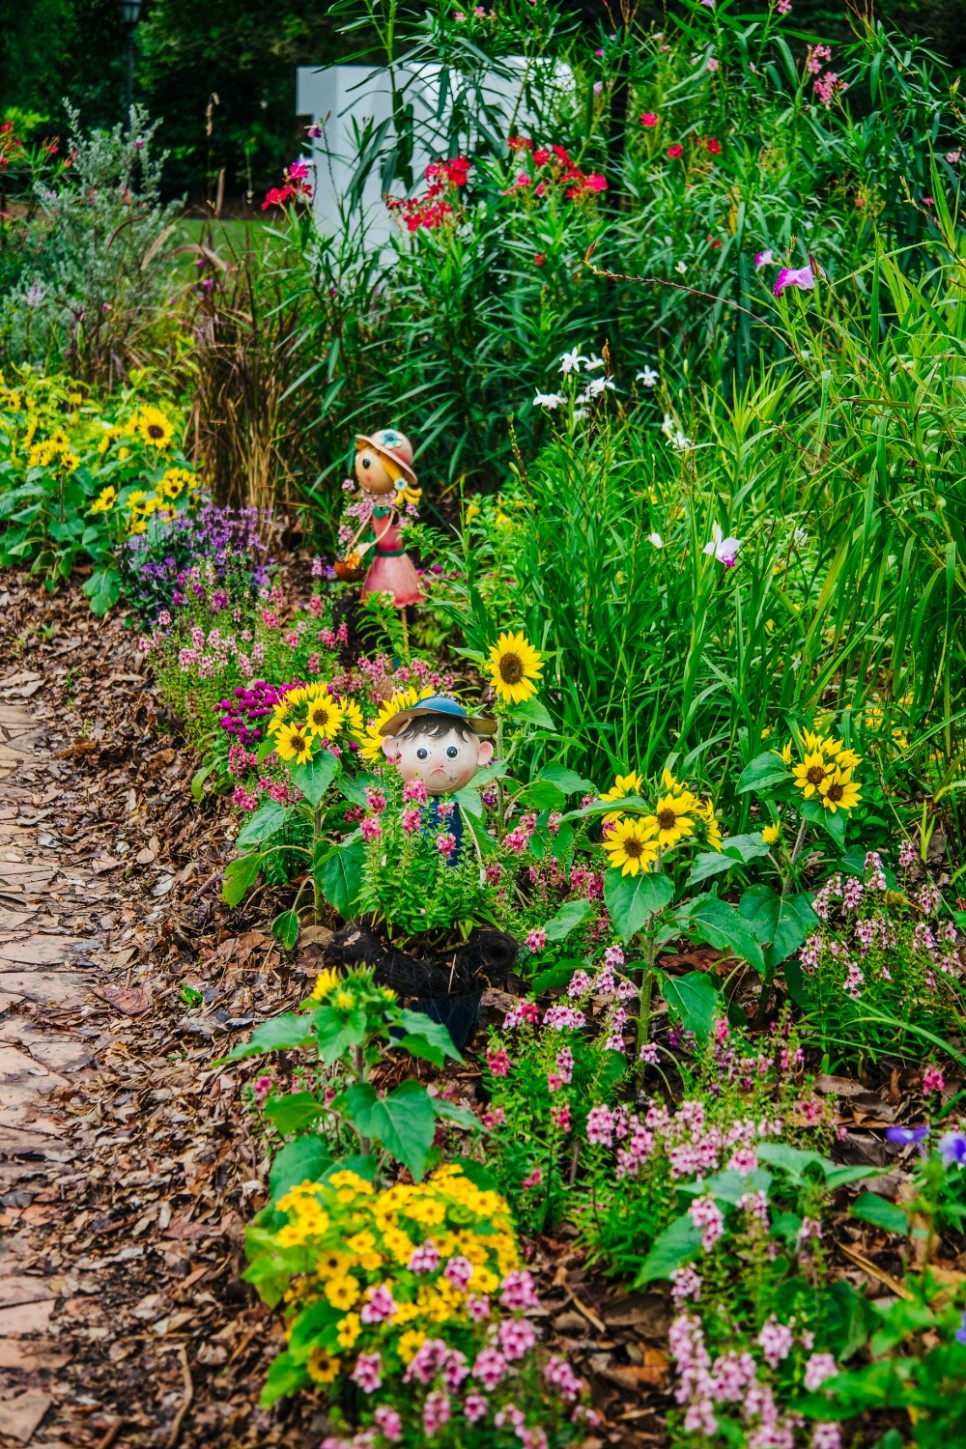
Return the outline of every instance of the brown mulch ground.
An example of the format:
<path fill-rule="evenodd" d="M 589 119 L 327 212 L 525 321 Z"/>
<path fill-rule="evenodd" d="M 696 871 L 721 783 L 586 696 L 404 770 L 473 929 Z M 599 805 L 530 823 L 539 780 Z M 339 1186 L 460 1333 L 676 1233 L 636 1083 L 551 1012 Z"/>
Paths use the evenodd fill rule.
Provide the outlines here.
<path fill-rule="evenodd" d="M 70 1150 L 59 1163 L 0 1146 L 0 1267 L 53 1284 L 57 1303 L 46 1326 L 0 1335 L 0 1449 L 31 1443 L 44 1449 L 107 1449 L 113 1444 L 155 1449 L 317 1445 L 326 1428 L 323 1411 L 307 1399 L 263 1412 L 256 1404 L 269 1361 L 280 1345 L 280 1322 L 241 1280 L 244 1226 L 263 1201 L 268 1164 L 242 1099 L 243 1070 L 220 1071 L 211 1066 L 251 1025 L 297 1001 L 317 970 L 319 946 L 284 954 L 266 929 L 273 912 L 265 897 L 230 911 L 219 896 L 232 812 L 223 796 L 196 805 L 188 788 L 196 765 L 160 702 L 136 647 L 138 633 L 119 617 L 95 621 L 77 586 L 53 597 L 9 576 L 1 586 L 0 685 L 27 675 L 41 684 L 8 687 L 35 714 L 53 767 L 39 798 L 60 855 L 111 886 L 76 931 L 87 933 L 101 993 L 69 1016 L 27 1001 L 0 1004 L 0 1024 L 70 1033 L 84 1044 L 87 1064 L 45 1107 Z M 665 1353 L 668 1307 L 664 1292 L 626 1295 L 584 1271 L 570 1241 L 545 1239 L 535 1247 L 550 1331 L 592 1381 L 596 1405 L 606 1414 L 600 1441 L 629 1446 L 663 1444 L 669 1373 Z M 895 1119 L 902 1099 L 900 1082 L 884 1083 L 879 1096 L 856 1083 L 829 1082 L 828 1091 L 850 1091 L 841 1111 L 851 1133 L 841 1152 L 845 1159 L 886 1162 L 878 1129 Z M 49 1405 L 35 1430 L 7 1433 L 3 1406 L 25 1401 Z M 870 1261 L 878 1250 L 855 1226 L 849 1239 Z M 185 999 L 181 987 L 202 993 L 201 1005 Z"/>

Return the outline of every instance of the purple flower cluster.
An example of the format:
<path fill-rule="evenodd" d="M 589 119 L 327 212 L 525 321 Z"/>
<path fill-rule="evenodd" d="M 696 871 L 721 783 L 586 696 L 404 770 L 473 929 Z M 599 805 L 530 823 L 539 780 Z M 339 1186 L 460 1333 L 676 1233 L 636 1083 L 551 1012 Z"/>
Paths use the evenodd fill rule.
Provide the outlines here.
<path fill-rule="evenodd" d="M 250 508 L 232 511 L 207 500 L 196 514 L 180 513 L 168 520 L 156 519 L 145 533 L 127 539 L 121 557 L 129 598 L 150 617 L 162 610 L 181 607 L 192 598 L 208 598 L 215 609 L 228 607 L 229 597 L 223 586 L 229 577 L 243 580 L 247 591 L 254 593 L 268 584 L 273 562 L 262 539 L 271 520 L 271 512 Z"/>
<path fill-rule="evenodd" d="M 275 705 L 291 689 L 304 686 L 296 682 L 276 686 L 263 681 L 257 681 L 251 684 L 236 686 L 233 697 L 220 700 L 216 707 L 220 714 L 219 726 L 223 731 L 236 737 L 239 743 L 245 746 L 251 746 L 263 740 L 263 731 L 259 723 L 272 713 Z"/>

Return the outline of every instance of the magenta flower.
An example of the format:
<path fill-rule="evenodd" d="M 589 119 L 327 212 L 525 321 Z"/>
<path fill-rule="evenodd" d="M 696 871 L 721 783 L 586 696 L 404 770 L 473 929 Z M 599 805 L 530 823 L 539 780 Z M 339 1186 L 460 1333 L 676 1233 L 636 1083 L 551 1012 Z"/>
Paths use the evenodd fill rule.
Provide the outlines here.
<path fill-rule="evenodd" d="M 787 288 L 793 286 L 803 291 L 811 290 L 815 288 L 816 272 L 824 279 L 824 273 L 820 267 L 814 268 L 811 263 L 797 269 L 784 268 L 780 270 L 773 287 L 773 294 L 779 298 Z"/>

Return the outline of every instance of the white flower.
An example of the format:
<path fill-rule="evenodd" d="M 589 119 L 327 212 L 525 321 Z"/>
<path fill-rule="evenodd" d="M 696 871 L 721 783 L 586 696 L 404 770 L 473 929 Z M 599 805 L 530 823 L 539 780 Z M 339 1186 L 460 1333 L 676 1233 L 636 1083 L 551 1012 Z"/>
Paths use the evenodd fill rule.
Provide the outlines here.
<path fill-rule="evenodd" d="M 540 407 L 552 410 L 567 402 L 567 398 L 559 394 L 545 394 L 538 392 L 534 396 L 533 407 Z"/>
<path fill-rule="evenodd" d="M 636 374 L 636 380 L 642 382 L 645 387 L 650 388 L 654 387 L 659 379 L 659 373 L 646 365 L 644 369 Z"/>
<path fill-rule="evenodd" d="M 616 390 L 615 385 L 611 379 L 607 378 L 596 378 L 589 381 L 580 395 L 581 399 L 588 401 L 600 396 L 605 389 L 610 390 Z"/>
<path fill-rule="evenodd" d="M 661 428 L 662 433 L 667 437 L 670 438 L 674 430 L 674 420 L 671 414 L 665 412 Z"/>
<path fill-rule="evenodd" d="M 663 541 L 659 533 L 653 532 L 647 536 L 647 541 L 653 545 L 656 548 L 660 549 L 664 547 Z"/>
<path fill-rule="evenodd" d="M 588 359 L 579 354 L 579 349 L 575 348 L 568 352 L 564 353 L 561 358 L 560 367 L 560 371 L 566 374 L 580 371 L 580 362 L 586 363 Z"/>
<path fill-rule="evenodd" d="M 799 549 L 803 548 L 807 543 L 809 535 L 804 528 L 798 526 L 793 530 L 791 542 L 793 547 Z"/>
<path fill-rule="evenodd" d="M 685 435 L 680 428 L 674 431 L 670 436 L 671 445 L 676 451 L 683 452 L 693 449 L 694 445 L 693 441 Z"/>
<path fill-rule="evenodd" d="M 713 555 L 716 559 L 727 567 L 734 567 L 737 554 L 741 546 L 740 541 L 733 537 L 723 537 L 723 533 L 719 524 L 715 522 L 712 527 L 712 540 L 702 549 L 705 555 Z"/>
<path fill-rule="evenodd" d="M 604 359 L 598 356 L 594 355 L 589 358 L 584 358 L 585 366 L 586 371 L 596 370 L 605 366 Z"/>
<path fill-rule="evenodd" d="M 678 274 L 685 275 L 687 268 L 686 264 L 682 259 L 675 264 L 675 270 Z"/>

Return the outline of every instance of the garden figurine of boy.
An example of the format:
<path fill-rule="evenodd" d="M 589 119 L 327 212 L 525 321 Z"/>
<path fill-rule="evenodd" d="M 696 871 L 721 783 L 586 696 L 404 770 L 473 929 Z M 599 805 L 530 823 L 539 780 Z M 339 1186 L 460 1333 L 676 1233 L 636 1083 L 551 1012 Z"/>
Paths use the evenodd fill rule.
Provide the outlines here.
<path fill-rule="evenodd" d="M 454 794 L 471 783 L 478 769 L 487 766 L 493 759 L 494 745 L 489 737 L 496 733 L 496 722 L 490 718 L 470 716 L 458 702 L 446 696 L 432 696 L 396 713 L 381 727 L 382 749 L 388 760 L 396 765 L 406 784 L 420 778 L 430 799 L 429 824 L 433 829 L 447 824 L 457 843 L 449 860 L 456 862 L 462 843 L 462 826 L 458 804 L 440 809 L 439 798 Z"/>

